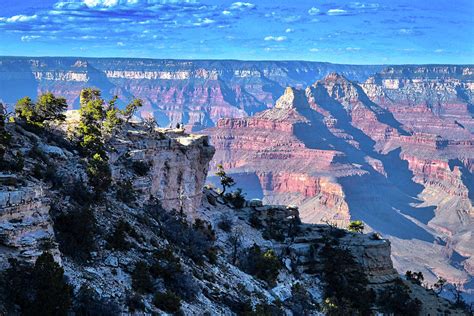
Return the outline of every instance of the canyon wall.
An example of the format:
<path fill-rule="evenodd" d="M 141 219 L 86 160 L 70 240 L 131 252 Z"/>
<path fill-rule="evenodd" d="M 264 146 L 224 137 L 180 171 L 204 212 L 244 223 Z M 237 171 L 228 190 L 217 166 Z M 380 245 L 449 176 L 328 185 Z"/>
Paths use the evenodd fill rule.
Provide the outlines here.
<path fill-rule="evenodd" d="M 469 292 L 474 256 L 472 233 L 474 225 L 473 207 L 474 187 L 473 169 L 474 147 L 472 100 L 473 92 L 472 66 L 396 66 L 385 69 L 359 84 L 339 74 L 331 74 L 304 89 L 287 89 L 274 107 L 247 118 L 219 120 L 216 127 L 202 131 L 210 136 L 216 152 L 212 166 L 221 162 L 238 178 L 242 174 L 256 174 L 251 186 L 261 185 L 261 196 L 254 196 L 273 203 L 288 203 L 298 205 L 303 219 L 308 222 L 327 222 L 344 226 L 351 220 L 360 219 L 372 230 L 378 231 L 392 240 L 395 265 L 398 271 L 413 270 L 423 271 L 430 282 L 436 281 L 435 276 L 442 276 L 451 282 L 464 283 Z M 245 188 L 248 184 L 243 180 L 238 185 Z"/>
<path fill-rule="evenodd" d="M 315 62 L 292 61 L 288 62 L 256 61 L 169 60 L 135 59 L 57 58 L 45 58 L 0 57 L 0 100 L 11 105 L 26 94 L 33 98 L 39 93 L 49 91 L 67 98 L 68 102 L 72 107 L 77 108 L 79 92 L 83 87 L 95 87 L 101 89 L 105 97 L 110 98 L 117 94 L 123 103 L 133 98 L 141 98 L 146 106 L 142 110 L 142 116 L 153 115 L 162 126 L 179 123 L 183 123 L 194 129 L 215 125 L 220 117 L 241 117 L 261 111 L 271 106 L 288 85 L 297 86 L 305 86 L 333 71 L 338 71 L 355 80 L 364 80 L 382 67 L 378 66 L 365 66 L 343 65 Z"/>

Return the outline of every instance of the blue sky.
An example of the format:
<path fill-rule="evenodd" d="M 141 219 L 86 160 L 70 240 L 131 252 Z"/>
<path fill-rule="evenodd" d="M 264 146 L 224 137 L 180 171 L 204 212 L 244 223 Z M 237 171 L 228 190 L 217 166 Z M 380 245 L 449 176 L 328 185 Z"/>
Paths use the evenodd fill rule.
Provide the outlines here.
<path fill-rule="evenodd" d="M 122 57 L 213 59 L 286 60 L 309 60 L 359 64 L 447 63 L 474 63 L 474 0 L 404 0 L 332 1 L 312 0 L 298 1 L 266 0 L 230 1 L 196 0 L 0 0 L 0 55 L 53 56 Z"/>

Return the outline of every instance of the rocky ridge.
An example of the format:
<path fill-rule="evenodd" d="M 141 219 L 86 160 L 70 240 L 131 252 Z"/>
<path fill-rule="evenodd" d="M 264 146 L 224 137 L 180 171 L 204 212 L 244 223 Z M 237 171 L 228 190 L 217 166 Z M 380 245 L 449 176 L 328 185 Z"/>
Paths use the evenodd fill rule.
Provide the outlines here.
<path fill-rule="evenodd" d="M 64 233 L 58 220 L 65 213 L 77 212 L 78 202 L 88 198 L 76 187 L 68 188 L 78 178 L 83 184 L 87 178 L 78 153 L 62 136 L 61 130 L 39 137 L 15 124 L 6 125 L 12 136 L 12 145 L 7 155 L 21 150 L 26 158 L 23 171 L 3 173 L 0 194 L 1 207 L 0 220 L 1 249 L 0 265 L 4 270 L 8 257 L 31 262 L 43 251 L 52 252 L 63 267 L 68 280 L 77 296 L 89 293 L 86 310 L 117 314 L 139 309 L 149 313 L 163 313 L 154 303 L 153 294 L 136 289 L 136 273 L 139 262 L 152 266 L 164 264 L 156 259 L 153 254 L 161 256 L 170 248 L 172 253 L 158 260 L 177 260 L 180 268 L 172 273 L 159 276 L 152 282 L 152 291 L 161 292 L 171 287 L 181 298 L 181 311 L 187 315 L 202 313 L 232 315 L 240 313 L 250 307 L 271 308 L 275 311 L 294 313 L 297 306 L 313 306 L 305 314 L 318 314 L 317 306 L 322 304 L 324 253 L 328 240 L 336 241 L 342 251 L 348 251 L 355 260 L 353 264 L 367 279 L 369 289 L 382 290 L 399 278 L 390 260 L 390 242 L 373 235 L 351 233 L 326 225 L 302 224 L 298 223 L 299 213 L 296 208 L 274 205 L 263 205 L 257 201 L 246 202 L 240 209 L 211 189 L 201 189 L 213 151 L 205 137 L 184 134 L 182 130 L 151 129 L 141 124 L 132 123 L 111 138 L 110 162 L 115 185 L 99 203 L 92 204 L 92 217 L 96 223 L 93 239 L 96 245 L 87 260 L 79 260 L 66 251 Z M 238 234 L 240 257 L 245 256 L 244 250 L 254 246 L 273 250 L 282 266 L 273 285 L 242 271 L 239 263 L 232 263 L 232 249 L 236 249 L 234 234 Z M 431 312 L 435 309 L 446 310 L 456 313 L 446 301 L 423 289 L 407 283 L 414 288 L 412 298 L 433 302 L 423 306 L 423 312 Z M 52 178 L 38 178 L 33 166 L 47 161 L 56 167 Z M 119 183 L 131 178 L 128 195 L 137 195 L 135 200 L 119 198 Z M 201 247 L 207 247 L 209 241 L 217 255 L 214 260 L 206 259 L 198 252 Z M 132 166 L 134 161 L 150 161 L 146 174 L 136 172 Z M 303 285 L 304 301 L 295 301 L 297 284 Z M 118 227 L 125 227 L 126 235 L 120 238 L 116 236 Z M 211 239 L 201 239 L 200 231 L 210 233 Z M 67 227 L 68 231 L 74 232 L 79 221 Z M 74 115 L 70 115 L 67 124 L 74 125 Z M 191 239 L 180 239 L 190 234 Z M 223 221 L 231 228 L 225 228 Z"/>
<path fill-rule="evenodd" d="M 368 79 L 366 83 L 358 84 L 338 74 L 331 74 L 303 90 L 287 89 L 273 109 L 267 110 L 248 118 L 220 120 L 215 128 L 205 130 L 217 150 L 211 167 L 221 163 L 227 166 L 251 196 L 260 197 L 269 202 L 295 204 L 299 206 L 303 220 L 309 222 L 334 222 L 345 227 L 350 219 L 361 219 L 374 230 L 382 233 L 393 241 L 395 266 L 400 271 L 413 269 L 422 271 L 435 283 L 434 275 L 442 276 L 452 282 L 469 284 L 472 277 L 472 245 L 473 209 L 472 203 L 473 181 L 472 162 L 474 155 L 472 144 L 473 134 L 468 127 L 473 121 L 468 109 L 472 91 L 469 67 L 413 67 L 392 67 Z M 413 257 L 410 247 L 416 248 L 430 258 L 437 257 L 435 263 Z M 425 100 L 413 104 L 403 103 L 407 97 L 411 100 Z M 462 258 L 459 262 L 451 261 L 460 254 Z M 454 116 L 451 110 L 464 108 Z M 437 93 L 435 108 L 431 97 Z M 295 95 L 305 96 L 296 103 Z M 412 245 L 408 248 L 405 240 L 412 240 Z M 423 103 L 424 111 L 417 109 Z"/>

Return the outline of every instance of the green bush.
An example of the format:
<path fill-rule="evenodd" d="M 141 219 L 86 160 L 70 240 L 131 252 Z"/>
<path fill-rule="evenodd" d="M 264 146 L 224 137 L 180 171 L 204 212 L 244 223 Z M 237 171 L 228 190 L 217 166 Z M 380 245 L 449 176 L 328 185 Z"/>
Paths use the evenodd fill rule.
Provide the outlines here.
<path fill-rule="evenodd" d="M 242 189 L 238 188 L 238 189 L 234 191 L 231 193 L 227 193 L 225 196 L 226 201 L 230 202 L 235 208 L 240 209 L 245 206 L 245 202 L 246 202 L 245 198 L 245 194 L 242 193 Z"/>
<path fill-rule="evenodd" d="M 136 264 L 132 274 L 132 288 L 137 292 L 142 294 L 151 293 L 153 290 L 153 286 L 152 279 L 150 274 L 149 267 L 146 262 L 142 261 L 136 262 Z"/>
<path fill-rule="evenodd" d="M 423 274 L 422 272 L 418 272 L 406 271 L 406 273 L 405 275 L 407 280 L 411 281 L 413 283 L 421 286 L 423 284 L 424 278 Z"/>
<path fill-rule="evenodd" d="M 219 164 L 217 165 L 217 169 L 218 171 L 214 174 L 219 177 L 222 188 L 221 192 L 220 193 L 221 196 L 224 196 L 226 189 L 231 187 L 235 185 L 235 182 L 233 178 L 229 176 L 228 176 L 223 167 L 221 164 Z"/>
<path fill-rule="evenodd" d="M 2 286 L 6 294 L 7 309 L 11 309 L 11 314 L 18 314 L 14 309 L 15 304 L 21 308 L 21 314 L 28 315 L 66 315 L 71 305 L 72 288 L 65 282 L 63 269 L 55 261 L 51 254 L 44 252 L 36 261 L 33 267 L 21 264 L 14 259 L 9 260 L 10 266 L 5 272 L 4 276 L 5 282 Z"/>
<path fill-rule="evenodd" d="M 1 102 L 0 104 L 0 165 L 3 164 L 3 159 L 7 149 L 9 147 L 11 139 L 11 135 L 6 129 L 6 110 L 3 104 Z"/>
<path fill-rule="evenodd" d="M 112 234 L 106 238 L 107 244 L 107 249 L 112 249 L 121 251 L 125 251 L 131 249 L 131 245 L 129 241 L 126 240 L 127 236 L 129 236 L 137 239 L 139 236 L 133 228 L 129 223 L 121 219 L 117 224 Z"/>
<path fill-rule="evenodd" d="M 108 163 L 108 159 L 106 156 L 104 157 L 97 153 L 88 160 L 86 172 L 87 172 L 89 183 L 94 189 L 96 196 L 99 197 L 109 188 L 112 181 L 111 172 L 110 167 Z"/>
<path fill-rule="evenodd" d="M 408 293 L 409 289 L 407 285 L 405 285 L 401 279 L 396 279 L 393 285 L 387 287 L 379 293 L 377 302 L 382 312 L 395 315 L 414 316 L 420 315 L 422 304 L 418 299 L 412 299 Z"/>
<path fill-rule="evenodd" d="M 233 223 L 231 219 L 228 217 L 222 217 L 218 223 L 217 226 L 222 230 L 228 233 L 231 232 Z"/>
<path fill-rule="evenodd" d="M 128 204 L 135 202 L 137 193 L 136 192 L 133 187 L 132 183 L 129 179 L 125 181 L 121 181 L 117 183 L 117 187 L 116 194 L 117 199 L 122 202 Z"/>
<path fill-rule="evenodd" d="M 245 255 L 241 263 L 241 267 L 245 272 L 254 276 L 266 282 L 271 286 L 275 285 L 280 270 L 282 266 L 280 261 L 273 250 L 262 251 L 260 247 L 256 244 L 251 247 L 245 251 Z"/>
<path fill-rule="evenodd" d="M 59 248 L 63 254 L 70 257 L 79 262 L 84 262 L 90 258 L 90 253 L 95 247 L 94 237 L 96 232 L 96 221 L 91 207 L 87 205 L 77 206 L 68 212 L 53 216 L 53 226 L 59 242 Z"/>
<path fill-rule="evenodd" d="M 55 97 L 52 93 L 48 93 L 42 94 L 35 104 L 29 97 L 25 97 L 17 101 L 15 108 L 15 112 L 17 117 L 28 124 L 43 128 L 47 122 L 57 120 L 64 121 L 66 116 L 62 113 L 67 109 L 67 103 L 65 98 L 59 97 Z"/>
<path fill-rule="evenodd" d="M 10 170 L 14 172 L 19 172 L 23 171 L 24 167 L 24 158 L 23 154 L 19 151 L 17 151 L 15 155 L 14 160 L 13 162 L 10 162 Z"/>
<path fill-rule="evenodd" d="M 141 176 L 146 176 L 148 173 L 151 167 L 150 168 L 150 163 L 149 163 L 142 161 L 133 161 L 131 165 L 132 169 L 136 175 Z"/>
<path fill-rule="evenodd" d="M 354 221 L 351 221 L 349 225 L 348 226 L 348 230 L 352 232 L 359 233 L 363 233 L 364 228 L 364 224 L 362 221 L 358 220 Z"/>
<path fill-rule="evenodd" d="M 166 312 L 171 313 L 175 313 L 181 310 L 181 300 L 178 296 L 171 292 L 167 292 L 169 291 L 163 293 L 159 292 L 155 294 L 153 301 L 154 305 L 158 308 Z"/>
<path fill-rule="evenodd" d="M 352 255 L 348 250 L 341 248 L 333 241 L 329 241 L 319 252 L 323 260 L 324 301 L 324 306 L 325 312 L 329 315 L 350 315 L 354 314 L 365 315 L 369 315 L 376 295 L 368 288 L 368 281 L 363 269 L 356 261 Z"/>

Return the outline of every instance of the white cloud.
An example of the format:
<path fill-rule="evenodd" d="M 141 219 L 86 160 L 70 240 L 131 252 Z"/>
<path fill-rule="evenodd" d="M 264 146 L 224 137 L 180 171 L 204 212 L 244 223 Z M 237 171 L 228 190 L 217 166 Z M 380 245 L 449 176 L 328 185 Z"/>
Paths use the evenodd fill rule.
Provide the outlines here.
<path fill-rule="evenodd" d="M 217 21 L 207 18 L 203 18 L 205 19 L 199 18 L 197 22 L 194 23 L 195 26 L 204 26 L 212 24 L 216 22 Z"/>
<path fill-rule="evenodd" d="M 342 15 L 347 14 L 347 11 L 343 9 L 331 9 L 327 11 L 327 14 L 330 15 Z"/>
<path fill-rule="evenodd" d="M 404 28 L 401 29 L 400 28 L 398 32 L 401 34 L 408 35 L 413 33 L 413 30 Z"/>
<path fill-rule="evenodd" d="M 285 36 L 267 36 L 263 39 L 266 41 L 272 41 L 281 42 L 286 40 L 288 38 Z"/>
<path fill-rule="evenodd" d="M 287 28 L 285 31 L 285 33 L 293 33 L 294 31 L 295 30 L 291 28 Z"/>
<path fill-rule="evenodd" d="M 317 48 L 312 48 L 308 50 L 311 52 L 319 52 L 319 49 Z"/>
<path fill-rule="evenodd" d="M 268 52 L 275 51 L 286 51 L 287 49 L 283 47 L 265 47 L 264 50 Z"/>
<path fill-rule="evenodd" d="M 27 35 L 25 36 L 21 36 L 21 41 L 26 42 L 28 42 L 36 39 L 41 38 L 41 36 L 33 35 Z"/>
<path fill-rule="evenodd" d="M 234 2 L 230 7 L 231 10 L 236 10 L 241 9 L 239 10 L 246 9 L 252 9 L 256 7 L 255 4 L 247 2 Z"/>
<path fill-rule="evenodd" d="M 126 45 L 122 42 L 117 42 L 117 46 L 118 46 L 122 47 Z"/>
<path fill-rule="evenodd" d="M 225 10 L 221 12 L 223 13 L 221 14 L 227 15 L 231 15 L 231 12 L 227 10 Z"/>
<path fill-rule="evenodd" d="M 28 16 L 24 15 L 16 15 L 9 18 L 5 18 L 4 21 L 11 23 L 20 22 L 27 22 L 33 20 L 35 20 L 37 17 L 37 15 Z"/>
<path fill-rule="evenodd" d="M 433 51 L 436 53 L 443 53 L 446 51 L 443 49 L 437 49 Z"/>
<path fill-rule="evenodd" d="M 360 51 L 361 49 L 362 48 L 354 47 L 348 47 L 347 46 L 346 51 Z"/>
<path fill-rule="evenodd" d="M 314 7 L 313 7 L 309 9 L 308 12 L 309 15 L 317 15 L 321 12 L 320 11 L 318 8 Z"/>

